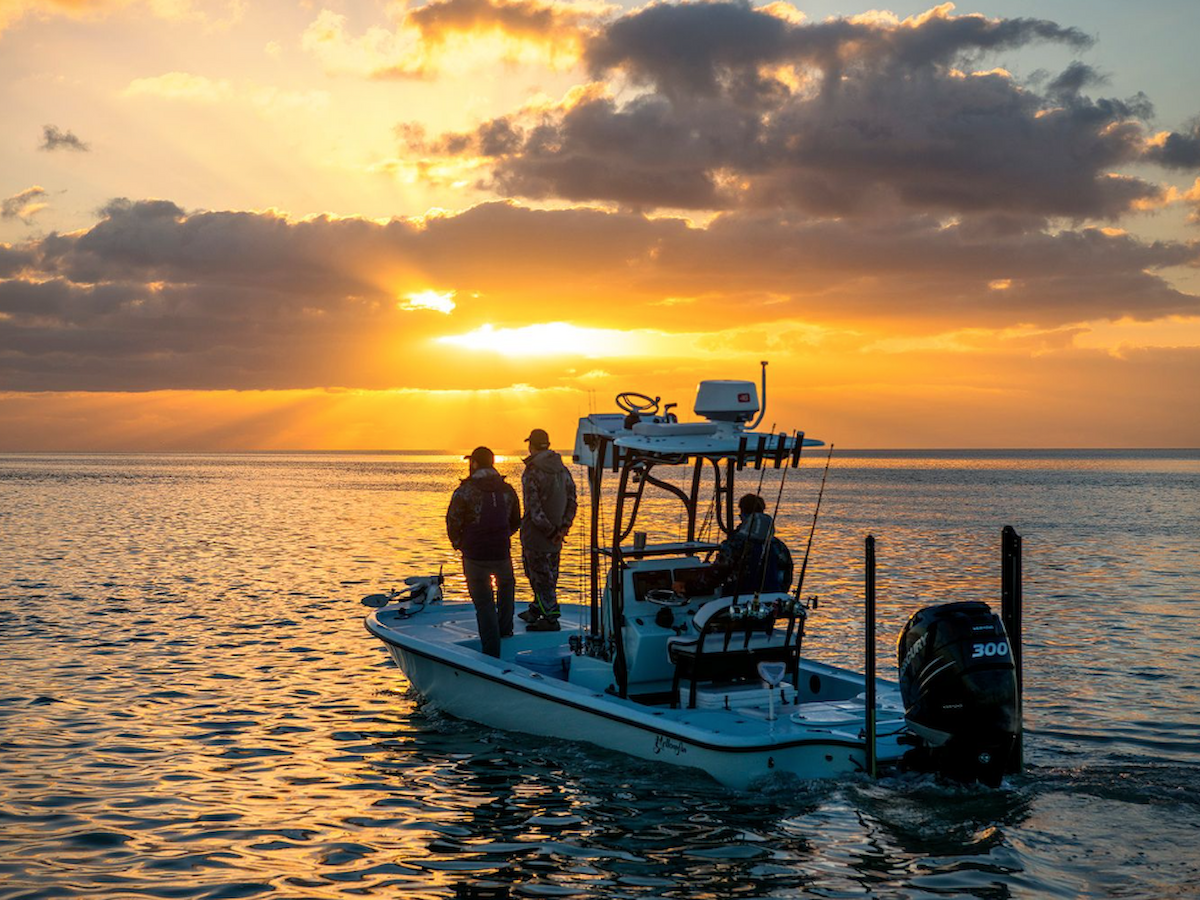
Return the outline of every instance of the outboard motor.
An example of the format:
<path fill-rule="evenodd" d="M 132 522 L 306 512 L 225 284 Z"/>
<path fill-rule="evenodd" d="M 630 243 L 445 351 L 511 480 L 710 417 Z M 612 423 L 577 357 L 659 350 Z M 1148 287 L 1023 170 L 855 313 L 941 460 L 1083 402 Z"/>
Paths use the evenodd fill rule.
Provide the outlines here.
<path fill-rule="evenodd" d="M 898 646 L 900 686 L 907 723 L 920 742 L 904 756 L 905 768 L 935 772 L 962 782 L 979 781 L 991 787 L 999 786 L 1021 727 L 1015 663 L 1002 621 L 984 602 L 970 601 L 927 607 L 914 615 L 902 631 Z"/>

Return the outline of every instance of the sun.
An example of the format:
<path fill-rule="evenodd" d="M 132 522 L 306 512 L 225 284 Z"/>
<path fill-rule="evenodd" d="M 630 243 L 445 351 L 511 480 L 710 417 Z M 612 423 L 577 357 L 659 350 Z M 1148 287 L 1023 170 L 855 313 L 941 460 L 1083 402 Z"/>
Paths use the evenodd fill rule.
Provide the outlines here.
<path fill-rule="evenodd" d="M 448 315 L 457 307 L 453 299 L 457 293 L 453 290 L 441 292 L 430 289 L 405 295 L 405 302 L 398 304 L 400 308 L 406 310 L 430 310 L 440 312 Z"/>

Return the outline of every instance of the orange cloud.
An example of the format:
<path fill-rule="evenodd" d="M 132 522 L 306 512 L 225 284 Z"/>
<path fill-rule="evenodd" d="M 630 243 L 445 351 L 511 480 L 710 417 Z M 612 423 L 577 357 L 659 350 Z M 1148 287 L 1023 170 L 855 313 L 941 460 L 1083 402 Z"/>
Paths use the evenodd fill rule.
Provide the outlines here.
<path fill-rule="evenodd" d="M 539 0 L 433 0 L 425 5 L 402 9 L 392 27 L 373 26 L 357 37 L 347 32 L 345 16 L 324 9 L 304 33 L 301 45 L 332 71 L 351 72 L 373 78 L 428 78 L 445 69 L 470 70 L 498 62 L 529 64 L 564 70 L 577 64 L 582 54 L 584 42 L 594 22 L 611 11 L 612 7 L 594 2 L 543 2 Z"/>
<path fill-rule="evenodd" d="M 41 19 L 62 16 L 79 19 L 100 18 L 130 8 L 144 9 L 159 18 L 199 22 L 216 27 L 228 26 L 241 17 L 242 5 L 241 0 L 228 0 L 224 5 L 223 14 L 214 17 L 192 0 L 5 0 L 0 5 L 0 33 L 27 17 Z"/>

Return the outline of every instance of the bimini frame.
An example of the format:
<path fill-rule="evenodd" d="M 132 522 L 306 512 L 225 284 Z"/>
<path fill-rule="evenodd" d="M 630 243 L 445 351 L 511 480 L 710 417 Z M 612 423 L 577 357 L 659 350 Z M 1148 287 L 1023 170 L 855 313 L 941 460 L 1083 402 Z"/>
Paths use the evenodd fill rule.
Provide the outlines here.
<path fill-rule="evenodd" d="M 716 549 L 716 544 L 697 541 L 699 502 L 705 467 L 711 465 L 716 524 L 725 537 L 734 530 L 735 474 L 751 465 L 756 470 L 798 466 L 804 445 L 821 446 L 821 441 L 805 441 L 803 432 L 789 434 L 741 433 L 736 450 L 690 449 L 685 437 L 672 447 L 652 450 L 636 447 L 627 437 L 590 433 L 583 436 L 594 460 L 587 466 L 591 517 L 590 550 L 590 630 L 593 635 L 603 635 L 601 608 L 601 557 L 608 557 L 614 677 L 620 698 L 627 697 L 628 673 L 622 630 L 624 622 L 624 579 L 619 577 L 626 557 L 690 555 Z M 629 549 L 622 544 L 633 532 L 647 483 L 679 499 L 686 513 L 686 541 Z M 605 469 L 619 476 L 610 547 L 601 547 L 600 514 Z M 656 465 L 693 465 L 689 492 L 653 476 L 652 472 Z"/>

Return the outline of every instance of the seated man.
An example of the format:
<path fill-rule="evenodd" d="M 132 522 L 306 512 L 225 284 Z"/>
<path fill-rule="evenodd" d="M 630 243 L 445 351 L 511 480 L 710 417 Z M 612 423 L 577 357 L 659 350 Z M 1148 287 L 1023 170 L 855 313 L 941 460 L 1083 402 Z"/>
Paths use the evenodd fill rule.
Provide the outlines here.
<path fill-rule="evenodd" d="M 794 567 L 791 555 L 784 543 L 774 535 L 774 522 L 765 512 L 765 502 L 757 494 L 746 494 L 739 501 L 740 525 L 719 547 L 715 565 L 725 573 L 725 593 L 742 597 L 764 592 L 788 591 L 791 585 Z"/>

